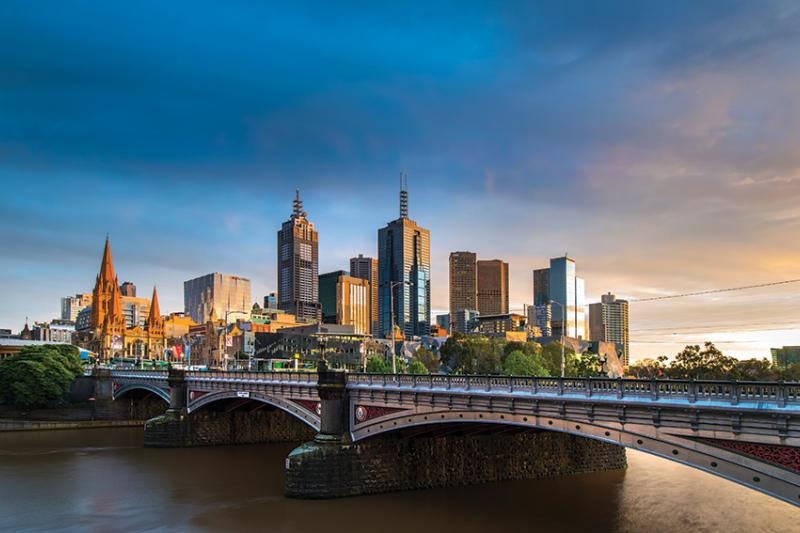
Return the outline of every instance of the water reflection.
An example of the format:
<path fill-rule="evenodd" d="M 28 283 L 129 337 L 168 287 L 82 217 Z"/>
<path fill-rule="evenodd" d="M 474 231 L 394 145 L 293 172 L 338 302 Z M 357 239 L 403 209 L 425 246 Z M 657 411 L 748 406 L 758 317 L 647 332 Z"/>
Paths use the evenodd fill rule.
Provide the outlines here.
<path fill-rule="evenodd" d="M 555 479 L 509 482 L 473 487 L 438 489 L 327 501 L 300 501 L 283 498 L 283 459 L 293 446 L 279 445 L 156 450 L 142 448 L 142 432 L 138 429 L 104 429 L 96 430 L 13 433 L 0 433 L 0 531 L 173 531 L 380 532 L 424 533 L 436 531 L 480 532 L 505 530 L 658 532 L 675 531 L 711 532 L 762 531 L 784 532 L 797 530 L 798 510 L 789 505 L 702 472 L 629 450 L 629 470 Z"/>

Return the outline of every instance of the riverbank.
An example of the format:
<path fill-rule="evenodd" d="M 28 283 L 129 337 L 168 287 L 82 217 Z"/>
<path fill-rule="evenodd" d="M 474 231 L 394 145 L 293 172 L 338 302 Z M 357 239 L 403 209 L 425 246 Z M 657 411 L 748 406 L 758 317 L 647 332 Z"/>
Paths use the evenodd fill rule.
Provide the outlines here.
<path fill-rule="evenodd" d="M 103 428 L 126 427 L 143 427 L 145 420 L 90 420 L 68 421 L 38 420 L 26 420 L 0 419 L 0 432 L 23 431 L 61 430 L 68 429 L 90 429 Z"/>

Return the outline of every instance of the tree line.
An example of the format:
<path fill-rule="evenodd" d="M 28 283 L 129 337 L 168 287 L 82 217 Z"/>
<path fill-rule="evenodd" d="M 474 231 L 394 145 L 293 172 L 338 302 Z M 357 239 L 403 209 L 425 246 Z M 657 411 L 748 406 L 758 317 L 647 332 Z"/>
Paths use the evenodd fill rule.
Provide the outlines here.
<path fill-rule="evenodd" d="M 13 405 L 19 408 L 28 409 L 40 407 L 56 406 L 63 403 L 74 379 L 83 372 L 78 348 L 71 345 L 60 344 L 56 345 L 46 345 L 26 346 L 18 353 L 0 362 L 0 402 Z"/>

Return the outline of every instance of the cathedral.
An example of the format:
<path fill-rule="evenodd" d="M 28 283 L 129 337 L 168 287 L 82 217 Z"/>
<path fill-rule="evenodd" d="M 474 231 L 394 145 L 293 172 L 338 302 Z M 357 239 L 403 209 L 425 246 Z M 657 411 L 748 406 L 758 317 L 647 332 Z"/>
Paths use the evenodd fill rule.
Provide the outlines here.
<path fill-rule="evenodd" d="M 157 293 L 154 287 L 148 315 L 144 325 L 135 324 L 128 329 L 122 307 L 122 293 L 114 270 L 109 241 L 107 237 L 99 273 L 93 292 L 90 327 L 82 339 L 84 347 L 97 354 L 99 360 L 108 360 L 114 357 L 121 357 L 143 359 L 164 359 L 166 347 L 165 326 L 160 312 Z"/>

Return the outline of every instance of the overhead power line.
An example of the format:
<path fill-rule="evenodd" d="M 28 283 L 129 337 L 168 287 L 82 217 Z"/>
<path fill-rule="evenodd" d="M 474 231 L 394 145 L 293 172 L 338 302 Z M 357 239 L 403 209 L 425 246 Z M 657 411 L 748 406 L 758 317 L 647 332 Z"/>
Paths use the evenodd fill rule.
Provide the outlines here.
<path fill-rule="evenodd" d="M 794 279 L 737 287 L 718 289 L 714 289 L 678 294 L 636 299 L 629 299 L 628 301 L 632 303 L 638 303 L 656 301 L 671 299 L 712 294 L 739 291 L 776 286 L 800 282 L 800 278 Z"/>

